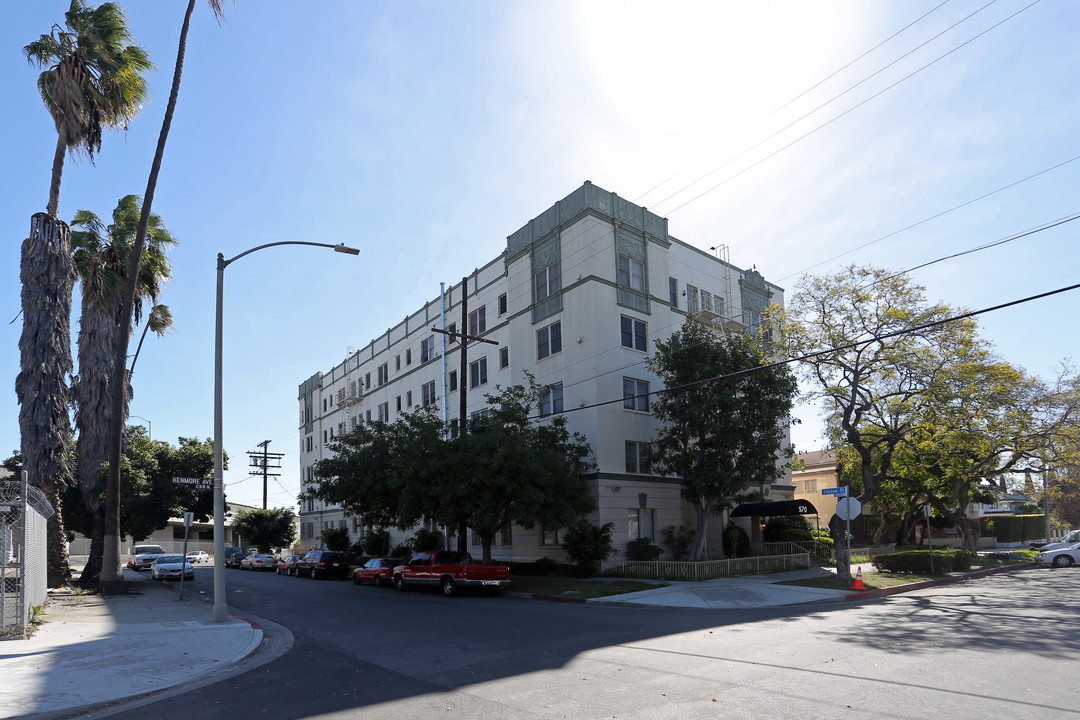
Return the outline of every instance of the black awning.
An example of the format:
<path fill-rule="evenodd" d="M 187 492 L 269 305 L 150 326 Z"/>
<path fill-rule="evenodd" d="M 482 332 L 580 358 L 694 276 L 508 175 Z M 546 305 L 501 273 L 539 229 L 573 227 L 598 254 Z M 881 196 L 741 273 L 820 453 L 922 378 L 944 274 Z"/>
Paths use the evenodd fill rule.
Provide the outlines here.
<path fill-rule="evenodd" d="M 817 509 L 807 500 L 785 500 L 783 501 L 748 503 L 741 504 L 732 511 L 730 517 L 747 517 L 751 516 L 766 517 L 792 515 L 800 515 L 817 514 Z"/>

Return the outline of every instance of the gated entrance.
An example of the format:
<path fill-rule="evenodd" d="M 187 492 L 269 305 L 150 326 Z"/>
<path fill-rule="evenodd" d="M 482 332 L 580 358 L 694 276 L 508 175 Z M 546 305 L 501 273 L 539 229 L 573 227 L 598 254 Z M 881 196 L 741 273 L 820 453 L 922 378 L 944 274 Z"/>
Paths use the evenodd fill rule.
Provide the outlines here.
<path fill-rule="evenodd" d="M 54 511 L 44 494 L 37 488 L 29 485 L 25 470 L 21 481 L 0 481 L 0 581 L 0 639 L 24 638 L 33 608 L 43 605 L 47 595 L 46 548 L 47 539 L 46 524 Z"/>

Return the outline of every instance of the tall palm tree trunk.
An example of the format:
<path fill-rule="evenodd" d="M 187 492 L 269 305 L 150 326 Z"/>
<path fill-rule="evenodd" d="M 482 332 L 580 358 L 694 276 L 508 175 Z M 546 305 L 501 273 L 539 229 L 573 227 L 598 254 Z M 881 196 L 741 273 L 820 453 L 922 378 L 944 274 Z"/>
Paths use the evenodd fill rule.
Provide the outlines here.
<path fill-rule="evenodd" d="M 175 110 L 182 75 L 188 31 L 196 0 L 189 0 L 182 25 L 171 91 L 144 196 L 136 238 L 129 261 L 129 271 L 119 318 L 120 325 L 114 364 L 114 378 L 126 378 L 128 345 L 131 332 L 132 315 L 139 268 L 145 245 L 146 233 L 165 147 Z M 117 382 L 110 389 L 112 395 L 108 478 L 107 485 L 105 519 L 105 534 L 101 580 L 102 587 L 107 590 L 122 582 L 122 571 L 120 565 L 120 462 L 122 450 L 122 430 L 125 419 L 126 382 Z"/>
<path fill-rule="evenodd" d="M 29 237 L 22 244 L 21 267 L 23 326 L 20 342 L 21 368 L 16 380 L 16 392 L 20 406 L 19 419 L 23 463 L 31 481 L 44 493 L 56 511 L 47 524 L 47 582 L 49 587 L 58 587 L 67 581 L 70 575 L 60 499 L 61 492 L 72 480 L 69 456 L 70 426 L 68 379 L 72 370 L 69 326 L 75 273 L 70 253 L 68 226 L 50 214 L 38 213 L 33 216 Z"/>
<path fill-rule="evenodd" d="M 47 209 L 47 214 L 57 218 L 59 194 L 68 140 L 68 134 L 64 125 L 58 128 L 58 138 L 52 167 L 49 198 Z"/>
<path fill-rule="evenodd" d="M 92 519 L 91 549 L 79 582 L 87 586 L 97 586 L 100 576 L 103 556 L 105 528 L 104 508 L 101 501 L 101 470 L 109 455 L 109 435 L 110 367 L 116 344 L 117 325 L 115 310 L 118 303 L 114 293 L 84 287 L 78 344 L 79 376 L 72 389 L 78 407 L 76 411 L 78 478 L 82 499 Z"/>

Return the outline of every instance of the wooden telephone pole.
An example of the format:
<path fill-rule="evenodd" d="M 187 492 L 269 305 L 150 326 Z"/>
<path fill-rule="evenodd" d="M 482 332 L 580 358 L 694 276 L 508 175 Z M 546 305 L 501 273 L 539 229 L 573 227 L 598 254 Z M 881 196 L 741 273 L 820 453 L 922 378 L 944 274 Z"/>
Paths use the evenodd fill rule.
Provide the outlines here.
<path fill-rule="evenodd" d="M 257 447 L 261 447 L 263 451 L 246 451 L 250 458 L 250 466 L 260 468 L 263 481 L 263 490 L 262 509 L 267 509 L 267 490 L 268 476 L 278 477 L 281 473 L 272 473 L 268 471 L 271 469 L 281 469 L 280 461 L 285 453 L 268 453 L 268 446 L 271 441 L 267 440 L 258 444 Z"/>
<path fill-rule="evenodd" d="M 468 334 L 468 276 L 462 278 L 461 322 L 460 331 L 451 331 L 434 327 L 430 329 L 434 332 L 447 335 L 460 342 L 459 405 L 458 431 L 460 436 L 464 436 L 467 426 L 467 410 L 468 354 L 467 349 L 469 341 L 498 345 L 497 341 Z M 463 523 L 458 529 L 458 552 L 467 552 L 467 528 Z"/>

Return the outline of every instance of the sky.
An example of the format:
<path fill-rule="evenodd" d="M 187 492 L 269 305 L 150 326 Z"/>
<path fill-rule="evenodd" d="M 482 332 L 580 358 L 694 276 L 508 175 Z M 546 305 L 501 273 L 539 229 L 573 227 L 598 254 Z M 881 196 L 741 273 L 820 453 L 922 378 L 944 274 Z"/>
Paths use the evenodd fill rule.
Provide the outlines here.
<path fill-rule="evenodd" d="M 135 371 L 131 422 L 148 425 L 154 440 L 213 436 L 214 261 L 268 242 L 294 240 L 352 245 L 362 251 L 355 257 L 300 245 L 268 249 L 243 258 L 226 269 L 224 308 L 224 445 L 232 465 L 224 476 L 229 501 L 261 505 L 262 479 L 249 476 L 247 452 L 270 439 L 269 451 L 284 453 L 281 477 L 269 483 L 269 506 L 293 506 L 299 488 L 297 387 L 313 373 L 327 371 L 468 273 L 500 255 L 509 235 L 587 180 L 668 218 L 670 234 L 702 249 L 724 244 L 734 265 L 757 270 L 791 294 L 803 273 L 831 273 L 852 262 L 903 271 L 1080 213 L 1080 85 L 1080 4 L 1055 0 L 748 1 L 538 0 L 307 3 L 235 0 L 220 26 L 201 2 L 191 26 L 180 96 L 153 207 L 180 242 L 170 253 L 174 276 L 160 298 L 174 313 L 175 332 L 147 339 Z M 45 210 L 56 134 L 21 48 L 63 20 L 63 0 L 11 4 L 0 27 L 0 96 L 4 97 L 0 232 L 7 240 L 0 268 L 0 407 L 0 450 L 6 458 L 18 445 L 19 252 L 33 213 Z M 121 195 L 143 193 L 168 95 L 185 3 L 178 0 L 123 2 L 133 34 L 159 68 L 148 77 L 153 97 L 125 132 L 107 134 L 96 162 L 70 157 L 65 166 L 58 214 L 67 221 L 81 208 L 108 218 Z M 930 300 L 973 311 L 1078 283 L 1078 221 L 911 272 Z M 979 316 L 980 332 L 1004 359 L 1048 380 L 1079 351 L 1076 290 Z M 800 403 L 792 436 L 799 451 L 822 448 L 820 410 Z"/>

